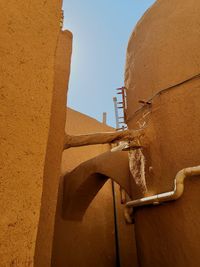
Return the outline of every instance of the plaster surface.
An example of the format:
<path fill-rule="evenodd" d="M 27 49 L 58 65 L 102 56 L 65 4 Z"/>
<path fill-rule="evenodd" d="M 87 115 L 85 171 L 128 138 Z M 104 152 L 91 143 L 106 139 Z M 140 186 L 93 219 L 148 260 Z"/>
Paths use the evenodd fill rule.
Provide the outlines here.
<path fill-rule="evenodd" d="M 128 114 L 127 122 L 130 129 L 144 127 L 145 131 L 144 146 L 143 152 L 146 160 L 146 167 L 145 172 L 147 188 L 146 196 L 173 190 L 175 174 L 182 168 L 199 165 L 200 139 L 200 126 L 199 122 L 200 110 L 199 102 L 200 98 L 200 79 L 196 78 L 173 88 L 153 98 L 151 105 L 142 105 L 137 101 L 142 100 L 147 101 L 160 90 L 178 84 L 199 73 L 200 54 L 199 50 L 200 34 L 200 2 L 195 0 L 173 1 L 159 0 L 147 11 L 134 30 L 128 45 L 125 78 L 125 84 L 127 88 Z M 161 206 L 140 208 L 136 209 L 136 239 L 139 256 L 139 266 L 167 266 L 195 266 L 200 266 L 199 256 L 200 236 L 199 220 L 200 216 L 199 201 L 200 176 L 187 179 L 185 192 L 181 199 Z M 137 188 L 132 188 L 134 199 L 145 196 L 138 192 Z"/>
<path fill-rule="evenodd" d="M 55 65 L 54 90 L 52 101 L 51 113 L 50 128 L 47 147 L 45 163 L 42 199 L 40 214 L 40 219 L 38 228 L 36 252 L 35 255 L 35 266 L 41 267 L 50 266 L 51 262 L 51 253 L 53 238 L 54 226 L 59 184 L 59 178 L 61 174 L 61 163 L 65 132 L 66 110 L 66 101 L 69 77 L 70 73 L 70 67 L 72 48 L 72 34 L 68 31 L 60 31 L 56 52 Z"/>
<path fill-rule="evenodd" d="M 97 195 L 87 210 L 82 221 L 64 220 L 62 216 L 63 211 L 62 210 L 63 198 L 62 194 L 63 190 L 63 182 L 61 178 L 57 210 L 54 237 L 52 263 L 52 267 L 60 266 L 61 267 L 67 266 L 74 267 L 99 266 L 97 267 L 112 266 L 116 266 L 114 222 L 113 207 L 112 190 L 110 180 L 106 183 Z M 100 131 L 113 131 L 113 129 L 89 117 L 71 109 L 67 109 L 67 113 L 66 132 L 70 134 L 77 134 Z M 63 154 L 62 169 L 63 173 L 70 171 L 81 163 L 102 153 L 109 150 L 109 145 L 95 145 L 93 146 L 66 149 Z"/>
<path fill-rule="evenodd" d="M 110 178 L 119 184 L 130 194 L 130 173 L 129 168 L 128 157 L 127 152 L 120 151 L 114 152 L 108 151 L 81 164 L 76 168 L 68 174 L 64 175 L 63 210 L 65 219 L 74 219 L 81 220 L 90 204 L 108 179 Z"/>
<path fill-rule="evenodd" d="M 0 5 L 1 15 L 0 19 L 1 23 L 0 40 L 0 59 L 1 63 L 0 70 L 0 142 L 1 146 L 0 165 L 0 210 L 1 214 L 0 227 L 0 252 L 1 266 L 33 266 L 33 262 L 41 202 L 41 198 L 43 187 L 43 173 L 45 164 L 46 150 L 49 131 L 51 112 L 51 104 L 53 96 L 54 84 L 54 57 L 59 33 L 61 4 L 61 0 L 43 1 L 9 1 L 1 0 Z"/>

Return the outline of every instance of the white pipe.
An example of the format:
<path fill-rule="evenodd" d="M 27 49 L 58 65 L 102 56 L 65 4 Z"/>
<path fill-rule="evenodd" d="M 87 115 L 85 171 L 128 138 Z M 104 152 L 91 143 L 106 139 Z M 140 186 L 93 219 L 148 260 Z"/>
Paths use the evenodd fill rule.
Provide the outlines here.
<path fill-rule="evenodd" d="M 111 152 L 122 151 L 128 147 L 129 147 L 129 142 L 125 141 L 121 141 L 120 143 L 119 141 L 119 145 L 111 149 Z"/>
<path fill-rule="evenodd" d="M 139 142 L 140 141 L 136 140 L 131 142 L 129 141 L 120 141 L 118 146 L 112 148 L 111 151 L 111 152 L 122 151 L 128 151 L 132 150 L 141 149 L 142 147 L 139 143 Z"/>
<path fill-rule="evenodd" d="M 146 197 L 131 201 L 126 203 L 126 208 L 141 206 L 152 204 L 158 204 L 166 201 L 170 201 L 175 200 L 181 197 L 184 191 L 184 182 L 185 178 L 191 176 L 200 175 L 200 165 L 195 167 L 190 167 L 183 169 L 177 173 L 177 174 L 174 181 L 174 190 L 169 192 L 163 193 L 148 197 Z"/>

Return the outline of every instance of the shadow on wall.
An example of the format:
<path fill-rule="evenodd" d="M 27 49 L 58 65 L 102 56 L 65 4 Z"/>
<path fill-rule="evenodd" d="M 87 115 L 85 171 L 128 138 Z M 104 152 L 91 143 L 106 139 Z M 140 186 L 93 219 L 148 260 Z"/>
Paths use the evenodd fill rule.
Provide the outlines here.
<path fill-rule="evenodd" d="M 97 157 L 96 157 L 85 162 L 80 165 L 71 172 L 65 175 L 64 182 L 64 196 L 63 203 L 64 217 L 67 219 L 72 219 L 81 220 L 85 212 L 92 201 L 96 195 L 108 179 L 110 178 L 119 184 L 124 188 L 131 198 L 130 185 L 131 181 L 130 176 L 128 154 L 127 152 L 106 152 Z"/>

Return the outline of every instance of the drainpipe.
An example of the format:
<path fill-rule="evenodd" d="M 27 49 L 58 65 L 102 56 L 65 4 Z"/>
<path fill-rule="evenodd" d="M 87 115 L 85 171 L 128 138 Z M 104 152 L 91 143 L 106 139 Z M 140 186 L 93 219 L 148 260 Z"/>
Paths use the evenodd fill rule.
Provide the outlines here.
<path fill-rule="evenodd" d="M 124 214 L 127 223 L 131 223 L 133 222 L 132 217 L 132 212 L 134 207 L 142 206 L 147 205 L 151 205 L 151 204 L 155 205 L 159 204 L 163 202 L 175 200 L 181 197 L 184 191 L 184 182 L 185 178 L 192 176 L 200 175 L 200 164 L 199 166 L 191 167 L 186 168 L 179 171 L 176 176 L 174 182 L 174 190 L 169 192 L 159 194 L 148 197 L 146 197 L 131 201 L 126 203 Z"/>

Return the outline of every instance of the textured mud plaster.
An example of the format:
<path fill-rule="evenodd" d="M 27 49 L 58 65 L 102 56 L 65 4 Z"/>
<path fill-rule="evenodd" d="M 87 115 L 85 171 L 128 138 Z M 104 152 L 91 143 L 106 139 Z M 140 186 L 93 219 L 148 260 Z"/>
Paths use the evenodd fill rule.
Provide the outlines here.
<path fill-rule="evenodd" d="M 128 153 L 123 151 L 119 151 L 115 152 L 108 151 L 81 164 L 76 167 L 72 172 L 68 173 L 64 176 L 63 209 L 63 215 L 66 219 L 79 220 L 79 222 L 83 218 L 85 213 L 95 197 L 108 179 L 110 178 L 119 184 L 124 188 L 130 197 L 130 176 L 131 176 L 129 168 Z"/>
<path fill-rule="evenodd" d="M 139 186 L 139 187 L 144 194 L 147 190 L 145 176 L 145 158 L 143 154 L 141 149 L 137 149 L 139 150 L 130 150 L 128 154 L 129 154 L 129 167 L 132 177 L 135 181 L 136 185 Z"/>
<path fill-rule="evenodd" d="M 142 106 L 137 102 L 140 100 L 147 100 L 159 90 L 175 84 L 196 74 L 199 73 L 200 52 L 198 48 L 200 40 L 199 23 L 200 19 L 199 15 L 200 7 L 199 1 L 195 0 L 182 0 L 184 1 L 172 0 L 167 1 L 159 0 L 145 14 L 138 23 L 129 41 L 127 52 L 126 68 L 125 73 L 125 82 L 128 89 L 128 102 L 129 118 L 135 110 Z"/>
<path fill-rule="evenodd" d="M 190 77 L 199 73 L 200 53 L 199 47 L 200 39 L 200 2 L 196 0 L 186 0 L 182 1 L 174 0 L 160 0 L 155 3 L 151 9 L 145 14 L 136 27 L 129 41 L 125 77 L 125 83 L 128 90 L 128 124 L 130 129 L 138 127 L 138 122 L 142 119 L 145 124 L 145 136 L 148 141 L 143 150 L 149 170 L 146 174 L 146 181 L 149 195 L 173 190 L 173 181 L 176 174 L 180 169 L 190 166 L 199 165 L 200 141 L 200 125 L 199 121 L 200 113 L 200 80 L 196 79 L 181 85 L 154 98 L 151 106 L 145 107 L 135 114 L 135 112 L 140 106 L 138 102 L 140 99 L 147 100 L 160 90 L 176 84 Z M 200 195 L 200 177 L 193 177 L 186 180 L 186 189 L 181 199 L 158 207 L 138 208 L 136 214 L 136 227 L 137 245 L 140 257 L 140 266 L 182 266 L 192 266 L 196 267 L 200 265 L 199 253 L 200 241 L 200 211 L 199 207 Z"/>
<path fill-rule="evenodd" d="M 40 221 L 38 229 L 37 242 L 35 258 L 35 266 L 50 266 L 51 258 L 51 252 L 53 237 L 55 215 L 57 200 L 57 196 L 59 184 L 59 179 L 61 175 L 61 163 L 65 131 L 66 111 L 66 98 L 70 71 L 70 67 L 72 48 L 72 35 L 69 31 L 60 32 L 56 52 L 55 67 L 54 90 L 52 102 L 50 126 L 46 155 L 44 173 L 42 201 L 40 216 Z"/>
<path fill-rule="evenodd" d="M 68 221 L 62 219 L 62 195 L 63 189 L 61 180 L 58 202 L 55 227 L 53 250 L 52 265 L 54 267 L 60 266 L 81 267 L 96 266 L 100 267 L 111 266 L 115 267 L 115 246 L 114 229 L 113 206 L 111 183 L 108 181 L 94 199 L 87 211 L 82 222 Z M 77 134 L 100 131 L 113 131 L 113 129 L 107 126 L 102 124 L 91 118 L 78 112 L 68 109 L 67 115 L 66 132 L 70 134 Z M 75 148 L 71 148 L 63 152 L 63 159 L 62 168 L 63 172 L 70 171 L 81 163 L 102 153 L 109 149 L 109 145 L 94 145 L 94 146 Z"/>
<path fill-rule="evenodd" d="M 59 31 L 61 1 L 57 0 L 47 1 L 36 0 L 32 1 L 23 0 L 19 1 L 10 0 L 12 1 L 1 0 L 0 5 L 1 14 L 0 49 L 0 141 L 1 146 L 0 161 L 0 210 L 1 214 L 0 223 L 0 252 L 1 266 L 33 266 L 34 253 L 41 201 L 43 182 L 43 176 L 51 110 L 51 105 L 53 93 L 54 75 L 54 58 Z"/>

